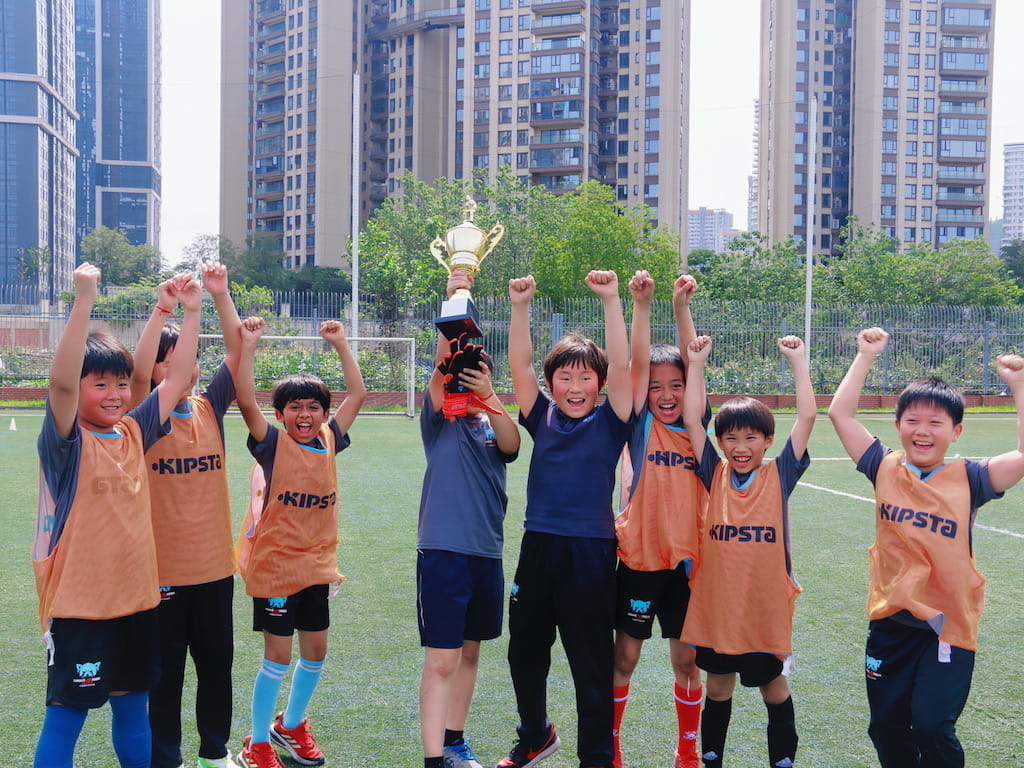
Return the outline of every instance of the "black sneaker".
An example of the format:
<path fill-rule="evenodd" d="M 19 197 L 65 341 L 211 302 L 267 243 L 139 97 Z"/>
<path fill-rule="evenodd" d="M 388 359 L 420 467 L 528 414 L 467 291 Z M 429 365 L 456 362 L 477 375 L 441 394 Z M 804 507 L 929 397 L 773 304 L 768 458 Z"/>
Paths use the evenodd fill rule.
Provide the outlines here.
<path fill-rule="evenodd" d="M 536 765 L 542 760 L 550 756 L 559 750 L 561 743 L 553 724 L 550 724 L 543 742 L 537 748 L 531 748 L 520 739 L 516 740 L 509 755 L 498 762 L 496 768 L 531 768 Z"/>

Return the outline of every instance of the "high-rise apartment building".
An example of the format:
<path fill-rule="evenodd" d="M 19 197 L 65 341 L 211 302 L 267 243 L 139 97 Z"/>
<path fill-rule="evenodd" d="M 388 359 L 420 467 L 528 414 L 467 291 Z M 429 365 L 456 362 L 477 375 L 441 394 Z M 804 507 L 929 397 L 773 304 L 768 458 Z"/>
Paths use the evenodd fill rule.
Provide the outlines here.
<path fill-rule="evenodd" d="M 759 228 L 775 243 L 793 234 L 802 239 L 813 232 L 815 253 L 829 253 L 849 216 L 854 215 L 863 224 L 873 224 L 905 245 L 917 242 L 937 245 L 956 237 L 972 238 L 983 234 L 987 219 L 994 0 L 762 0 Z M 808 221 L 812 149 L 816 146 L 816 198 Z"/>
<path fill-rule="evenodd" d="M 77 104 L 80 119 L 77 130 L 78 159 L 76 232 L 78 242 L 85 233 L 100 226 L 123 230 L 130 243 L 159 246 L 161 191 L 160 149 L 160 45 L 159 0 L 78 0 L 74 1 Z"/>
<path fill-rule="evenodd" d="M 46 293 L 68 287 L 75 262 L 75 157 L 74 6 L 73 0 L 0 0 L 3 43 L 0 47 L 0 199 L 0 285 L 27 282 L 19 267 L 22 251 L 40 248 L 51 256 L 42 260 L 43 278 L 39 283 Z"/>
<path fill-rule="evenodd" d="M 1000 245 L 1005 246 L 1013 240 L 1024 240 L 1024 143 L 1013 143 L 1004 145 L 1003 220 Z"/>
<path fill-rule="evenodd" d="M 332 3 L 331 13 L 345 18 L 331 25 L 324 19 L 325 4 L 311 0 L 225 0 L 222 130 L 222 232 L 235 241 L 264 232 L 284 251 L 286 265 L 338 263 L 348 232 L 352 132 L 340 119 L 351 120 L 353 72 L 358 75 L 357 167 L 358 211 L 363 219 L 396 189 L 407 170 L 420 179 L 494 177 L 505 167 L 525 182 L 567 191 L 592 178 L 613 186 L 620 202 L 650 205 L 658 221 L 679 232 L 685 249 L 687 220 L 688 134 L 689 0 L 669 3 L 651 0 L 626 7 L 617 0 L 485 0 L 371 0 Z M 338 238 L 325 243 L 309 222 L 334 226 Z M 336 204 L 325 205 L 320 201 L 327 184 L 337 187 Z M 331 129 L 324 122 L 326 108 L 338 111 Z M 328 52 L 337 66 L 328 73 L 323 65 Z M 310 152 L 308 131 L 317 144 Z M 308 103 L 311 88 L 318 106 Z M 309 126 L 311 110 L 318 124 Z"/>
<path fill-rule="evenodd" d="M 688 253 L 700 249 L 721 253 L 725 251 L 729 241 L 740 233 L 733 228 L 734 215 L 724 209 L 710 209 L 703 207 L 688 211 Z"/>

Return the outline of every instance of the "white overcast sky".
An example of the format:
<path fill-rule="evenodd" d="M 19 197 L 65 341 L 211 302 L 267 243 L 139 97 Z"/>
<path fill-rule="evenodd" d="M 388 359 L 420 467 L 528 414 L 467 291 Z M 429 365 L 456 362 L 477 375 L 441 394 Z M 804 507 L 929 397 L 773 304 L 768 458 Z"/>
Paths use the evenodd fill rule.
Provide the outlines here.
<path fill-rule="evenodd" d="M 209 0 L 165 0 L 162 5 L 163 145 L 163 198 L 161 243 L 165 261 L 173 264 L 194 236 L 218 232 L 219 155 L 220 3 Z M 760 0 L 692 0 L 690 152 L 689 207 L 725 208 L 734 215 L 736 227 L 746 228 L 747 176 L 751 173 L 753 157 L 753 102 L 757 98 Z M 1000 216 L 1002 205 L 1002 148 L 1005 143 L 1024 141 L 1024 103 L 1019 86 L 1024 71 L 1024 0 L 997 0 L 992 125 L 992 178 L 989 215 Z"/>

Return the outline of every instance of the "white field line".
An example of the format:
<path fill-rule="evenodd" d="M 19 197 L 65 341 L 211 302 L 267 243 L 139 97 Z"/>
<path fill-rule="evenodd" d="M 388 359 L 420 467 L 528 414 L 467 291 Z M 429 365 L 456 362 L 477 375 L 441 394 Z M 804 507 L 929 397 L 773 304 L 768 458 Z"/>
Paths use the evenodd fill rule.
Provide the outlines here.
<path fill-rule="evenodd" d="M 800 481 L 798 485 L 824 492 L 872 504 L 874 504 L 874 499 L 840 491 Z M 1003 529 L 975 523 L 974 527 L 980 529 L 1021 539 L 1024 539 L 1024 534 Z"/>

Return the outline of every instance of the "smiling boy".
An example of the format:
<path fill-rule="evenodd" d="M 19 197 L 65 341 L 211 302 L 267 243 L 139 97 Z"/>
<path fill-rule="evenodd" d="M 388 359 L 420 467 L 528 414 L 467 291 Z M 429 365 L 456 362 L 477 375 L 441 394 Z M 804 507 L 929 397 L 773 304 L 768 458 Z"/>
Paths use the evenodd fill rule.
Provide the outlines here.
<path fill-rule="evenodd" d="M 264 657 L 252 691 L 252 735 L 245 739 L 240 757 L 246 768 L 282 768 L 271 741 L 302 765 L 321 765 L 326 761 L 313 736 L 305 711 L 319 680 L 327 650 L 329 624 L 328 587 L 343 578 L 338 571 L 336 551 L 338 540 L 336 454 L 351 444 L 347 435 L 367 392 L 340 321 L 324 321 L 319 334 L 337 350 L 348 393 L 332 417 L 330 413 L 331 393 L 320 379 L 308 373 L 291 374 L 276 383 L 272 392 L 273 411 L 284 430 L 271 426 L 256 403 L 253 366 L 256 343 L 266 328 L 262 318 L 248 318 L 241 324 L 242 348 L 237 381 L 237 401 L 250 432 L 248 447 L 257 461 L 253 485 L 255 490 L 240 538 L 238 562 L 254 607 L 253 629 L 264 634 Z M 274 717 L 277 694 L 291 661 L 292 636 L 298 631 L 300 657 L 294 673 L 287 708 Z"/>
<path fill-rule="evenodd" d="M 858 352 L 832 401 L 828 414 L 848 454 L 875 486 L 876 540 L 871 548 L 867 607 L 869 627 L 865 658 L 866 683 L 870 713 L 869 733 L 883 768 L 963 767 L 965 758 L 954 728 L 966 702 L 972 680 L 985 580 L 975 568 L 971 531 L 979 506 L 1001 495 L 1024 476 L 1024 358 L 1007 354 L 996 359 L 997 370 L 1013 395 L 1018 420 L 1016 449 L 986 460 L 946 459 L 948 448 L 963 432 L 964 397 L 939 378 L 918 379 L 910 383 L 897 399 L 895 423 L 902 450 L 890 451 L 856 419 L 856 407 L 870 367 L 887 345 L 888 333 L 878 327 L 862 330 L 857 339 Z"/>
<path fill-rule="evenodd" d="M 788 498 L 811 461 L 806 450 L 817 412 L 803 342 L 793 335 L 779 339 L 778 347 L 793 369 L 797 414 L 787 443 L 775 460 L 765 460 L 765 453 L 774 441 L 775 418 L 765 404 L 748 397 L 733 398 L 722 405 L 715 417 L 715 436 L 725 461 L 721 461 L 700 420 L 705 400 L 704 368 L 713 342 L 703 335 L 690 343 L 688 374 L 683 416 L 698 463 L 698 473 L 709 493 L 707 517 L 702 532 L 700 561 L 691 581 L 691 596 L 681 640 L 696 647 L 696 665 L 707 672 L 705 707 L 701 725 L 702 761 L 707 768 L 721 768 L 737 674 L 743 687 L 758 687 L 767 708 L 769 764 L 780 768 L 792 766 L 798 744 L 793 703 L 786 678 L 792 667 L 792 626 L 794 603 L 800 591 L 792 572 L 789 532 Z"/>

